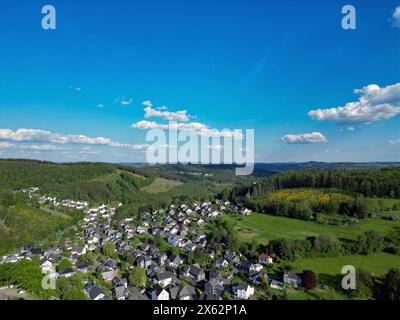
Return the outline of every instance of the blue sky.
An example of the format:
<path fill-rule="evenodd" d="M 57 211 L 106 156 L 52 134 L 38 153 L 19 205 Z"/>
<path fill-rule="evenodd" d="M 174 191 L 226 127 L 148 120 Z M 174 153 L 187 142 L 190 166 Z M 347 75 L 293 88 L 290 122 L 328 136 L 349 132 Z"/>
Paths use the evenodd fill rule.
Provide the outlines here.
<path fill-rule="evenodd" d="M 343 30 L 341 25 L 343 1 L 185 1 L 181 0 L 105 1 L 50 0 L 42 1 L 2 0 L 0 7 L 0 157 L 36 158 L 57 161 L 143 161 L 146 130 L 134 125 L 140 121 L 161 123 L 178 112 L 186 110 L 185 123 L 200 123 L 209 128 L 255 129 L 255 160 L 265 162 L 310 161 L 400 161 L 400 16 L 395 13 L 400 1 L 351 1 L 357 12 L 357 30 Z M 41 7 L 47 4 L 55 6 L 57 13 L 57 30 L 42 30 L 41 25 Z M 149 118 L 145 118 L 143 101 L 152 101 L 147 104 Z"/>

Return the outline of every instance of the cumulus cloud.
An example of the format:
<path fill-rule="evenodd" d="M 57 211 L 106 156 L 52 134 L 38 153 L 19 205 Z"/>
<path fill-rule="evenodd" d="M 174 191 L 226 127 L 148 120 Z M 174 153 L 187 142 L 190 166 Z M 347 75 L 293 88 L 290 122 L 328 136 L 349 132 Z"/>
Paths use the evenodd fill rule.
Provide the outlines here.
<path fill-rule="evenodd" d="M 144 109 L 145 113 L 144 117 L 146 118 L 155 117 L 159 117 L 165 119 L 163 120 L 172 121 L 176 121 L 185 122 L 189 121 L 189 118 L 187 114 L 187 110 L 183 110 L 174 112 L 168 111 L 160 111 L 166 109 L 154 109 L 151 107 L 147 107 Z"/>
<path fill-rule="evenodd" d="M 142 104 L 142 105 L 146 107 L 151 107 L 149 108 L 153 107 L 153 105 L 151 101 L 149 100 L 145 100 L 147 101 L 143 101 Z"/>
<path fill-rule="evenodd" d="M 288 144 L 299 144 L 320 143 L 324 143 L 328 141 L 327 139 L 322 133 L 318 132 L 311 132 L 313 133 L 295 134 L 288 134 L 282 137 L 281 136 L 281 141 Z"/>
<path fill-rule="evenodd" d="M 97 145 L 101 145 L 120 148 L 126 148 L 130 149 L 139 150 L 146 148 L 147 145 L 137 144 L 126 144 L 114 141 L 108 138 L 102 137 L 91 137 L 84 135 L 70 135 L 66 134 L 54 133 L 49 131 L 37 129 L 19 129 L 15 131 L 8 129 L 0 129 L 0 140 L 5 140 L 9 142 L 42 142 L 46 143 L 67 144 L 76 144 Z M 50 148 L 47 144 L 47 148 Z"/>
<path fill-rule="evenodd" d="M 399 6 L 397 7 L 396 7 L 394 11 L 391 19 L 393 24 L 393 26 L 398 27 L 400 28 L 400 6 Z"/>
<path fill-rule="evenodd" d="M 198 122 L 191 122 L 181 123 L 175 122 L 168 124 L 162 124 L 151 121 L 142 120 L 131 125 L 132 128 L 140 129 L 144 130 L 157 129 L 165 130 L 180 131 L 195 135 L 207 137 L 215 137 L 230 138 L 241 139 L 244 137 L 240 131 L 224 130 L 213 129 L 202 123 Z"/>
<path fill-rule="evenodd" d="M 363 88 L 354 90 L 355 94 L 359 95 L 358 101 L 354 102 L 349 102 L 344 105 L 335 108 L 311 110 L 308 114 L 312 119 L 320 121 L 334 121 L 338 124 L 367 124 L 392 118 L 400 113 L 400 83 L 397 84 L 381 87 L 375 84 L 371 84 Z"/>
<path fill-rule="evenodd" d="M 143 108 L 145 112 L 144 117 L 146 119 L 154 117 L 158 117 L 170 123 L 159 123 L 154 121 L 142 120 L 132 124 L 131 127 L 136 129 L 147 130 L 155 129 L 176 131 L 185 132 L 189 134 L 207 137 L 243 139 L 243 133 L 239 130 L 231 130 L 227 129 L 221 130 L 210 128 L 207 125 L 200 122 L 193 121 L 189 122 L 190 119 L 196 117 L 189 115 L 187 110 L 182 110 L 173 112 L 168 110 L 168 108 L 164 106 L 156 108 L 152 108 L 153 104 L 148 100 L 141 103 L 147 107 Z"/>

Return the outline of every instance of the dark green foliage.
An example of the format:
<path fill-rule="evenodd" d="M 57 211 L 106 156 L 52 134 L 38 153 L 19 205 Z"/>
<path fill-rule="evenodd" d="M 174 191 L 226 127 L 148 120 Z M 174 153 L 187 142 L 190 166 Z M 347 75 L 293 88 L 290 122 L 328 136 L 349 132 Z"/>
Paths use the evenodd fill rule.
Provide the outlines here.
<path fill-rule="evenodd" d="M 366 254 L 370 253 L 379 252 L 384 248 L 384 237 L 375 231 L 371 230 L 372 231 L 367 231 L 363 234 L 358 237 L 358 252 L 362 254 Z"/>
<path fill-rule="evenodd" d="M 400 269 L 398 268 L 391 268 L 384 278 L 383 281 L 380 294 L 380 298 L 386 300 L 393 300 L 400 301 Z"/>
<path fill-rule="evenodd" d="M 375 280 L 369 272 L 361 269 L 356 270 L 356 288 L 355 290 L 351 290 L 349 294 L 352 298 L 363 299 L 368 299 L 373 297 L 374 293 L 375 284 Z"/>
<path fill-rule="evenodd" d="M 269 244 L 267 249 L 270 254 L 280 259 L 292 261 L 301 257 L 322 257 L 337 256 L 341 253 L 342 249 L 340 241 L 332 235 L 326 234 L 322 234 L 317 237 L 312 237 L 302 240 L 290 240 L 284 239 L 272 240 Z"/>
<path fill-rule="evenodd" d="M 222 252 L 225 250 L 237 250 L 239 247 L 239 243 L 236 232 L 232 224 L 225 220 L 220 218 L 212 221 L 209 226 L 208 236 L 209 238 L 209 246 L 217 251 Z"/>
<path fill-rule="evenodd" d="M 239 188 L 235 190 L 235 194 L 241 196 L 261 196 L 273 191 L 285 188 L 332 188 L 360 194 L 369 197 L 375 196 L 380 197 L 400 198 L 400 168 L 394 167 L 392 168 L 386 168 L 379 170 L 349 170 L 345 169 L 325 170 L 314 169 L 290 171 L 279 174 L 265 179 L 255 184 L 248 188 Z"/>

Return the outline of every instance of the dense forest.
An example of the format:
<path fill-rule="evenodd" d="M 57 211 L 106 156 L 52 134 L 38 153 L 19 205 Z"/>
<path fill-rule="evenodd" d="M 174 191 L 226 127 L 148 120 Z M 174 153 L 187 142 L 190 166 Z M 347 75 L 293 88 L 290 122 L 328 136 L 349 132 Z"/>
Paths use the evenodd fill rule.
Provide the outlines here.
<path fill-rule="evenodd" d="M 253 196 L 258 197 L 274 191 L 286 188 L 332 188 L 362 195 L 366 197 L 375 197 L 400 198 L 400 168 L 396 167 L 390 168 L 383 168 L 379 170 L 359 170 L 337 169 L 323 170 L 315 169 L 288 171 L 262 180 L 248 187 L 240 188 L 236 188 L 232 193 L 237 196 Z"/>

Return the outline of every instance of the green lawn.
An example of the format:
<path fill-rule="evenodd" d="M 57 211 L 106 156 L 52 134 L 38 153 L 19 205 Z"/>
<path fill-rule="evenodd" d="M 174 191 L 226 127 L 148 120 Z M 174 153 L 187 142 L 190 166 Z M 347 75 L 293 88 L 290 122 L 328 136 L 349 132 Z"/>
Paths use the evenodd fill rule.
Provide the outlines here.
<path fill-rule="evenodd" d="M 354 239 L 360 234 L 368 230 L 374 230 L 384 234 L 394 227 L 400 227 L 400 220 L 396 221 L 385 220 L 380 217 L 366 219 L 358 225 L 353 227 L 347 226 L 321 225 L 313 222 L 283 217 L 279 217 L 266 214 L 255 213 L 246 217 L 238 216 L 231 216 L 225 215 L 225 219 L 236 222 L 236 226 L 240 239 L 244 241 L 254 239 L 262 243 L 266 243 L 272 239 L 282 238 L 295 239 L 304 238 L 310 236 L 316 236 L 320 234 L 326 233 L 335 234 L 338 238 L 349 239 Z"/>

